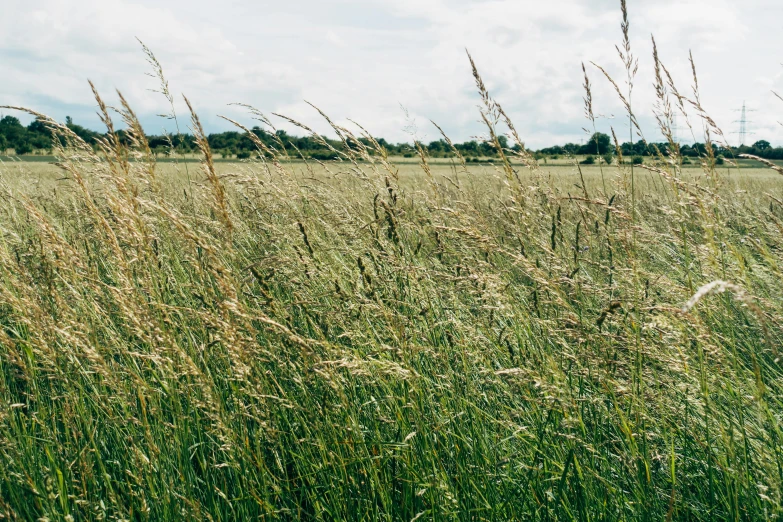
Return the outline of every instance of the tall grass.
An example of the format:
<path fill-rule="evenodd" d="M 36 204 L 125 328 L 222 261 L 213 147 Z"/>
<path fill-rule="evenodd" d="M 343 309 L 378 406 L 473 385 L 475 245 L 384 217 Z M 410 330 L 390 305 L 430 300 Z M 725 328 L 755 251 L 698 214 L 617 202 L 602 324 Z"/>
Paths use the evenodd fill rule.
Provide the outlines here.
<path fill-rule="evenodd" d="M 474 64 L 489 139 L 499 150 L 495 174 L 477 173 L 460 160 L 449 173 L 431 167 L 421 147 L 422 176 L 407 181 L 371 134 L 330 123 L 344 145 L 338 162 L 293 164 L 277 161 L 286 148 L 271 149 L 258 142 L 260 156 L 226 177 L 217 170 L 193 107 L 191 123 L 204 159 L 201 173 L 176 174 L 156 164 L 135 114 L 120 95 L 119 115 L 129 130 L 130 142 L 118 138 L 109 108 L 94 92 L 108 135 L 97 153 L 66 127 L 41 115 L 53 131 L 63 180 L 36 190 L 5 175 L 0 213 L 0 517 L 12 520 L 242 520 L 246 519 L 387 520 L 749 520 L 778 518 L 783 500 L 783 376 L 779 352 L 783 338 L 783 177 L 742 192 L 705 156 L 701 175 L 682 174 L 676 143 L 640 173 L 620 164 L 607 179 L 570 181 L 550 177 L 527 154 L 499 148 L 501 132 L 522 143 L 503 108 L 490 96 Z M 686 105 L 656 57 L 659 122 L 666 137 L 672 110 Z M 697 98 L 691 102 L 709 135 L 716 135 Z"/>

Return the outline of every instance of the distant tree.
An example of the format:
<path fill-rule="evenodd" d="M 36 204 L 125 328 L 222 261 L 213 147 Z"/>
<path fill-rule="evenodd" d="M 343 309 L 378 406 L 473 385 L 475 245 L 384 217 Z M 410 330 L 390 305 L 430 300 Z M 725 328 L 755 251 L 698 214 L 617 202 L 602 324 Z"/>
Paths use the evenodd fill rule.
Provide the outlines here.
<path fill-rule="evenodd" d="M 20 150 L 24 150 L 29 148 L 27 130 L 18 119 L 12 116 L 6 116 L 0 120 L 0 135 L 4 136 L 6 140 L 8 148 L 13 148 L 18 154 Z"/>
<path fill-rule="evenodd" d="M 722 146 L 718 146 L 720 147 L 717 147 L 717 154 L 726 157 L 732 157 L 735 155 L 735 151 L 731 148 L 727 148 Z"/>
<path fill-rule="evenodd" d="M 94 144 L 101 135 L 98 133 L 74 123 L 70 116 L 66 116 L 66 126 L 88 144 Z M 121 137 L 125 134 L 122 130 L 118 133 Z"/>
<path fill-rule="evenodd" d="M 27 128 L 28 132 L 39 134 L 50 135 L 50 132 L 47 126 L 41 120 L 37 118 L 29 124 Z"/>
<path fill-rule="evenodd" d="M 590 138 L 581 149 L 580 152 L 584 154 L 594 154 L 603 155 L 610 152 L 612 148 L 611 138 L 604 133 L 596 132 Z"/>
<path fill-rule="evenodd" d="M 490 144 L 489 142 L 484 141 L 480 143 L 479 148 L 480 154 L 483 156 L 493 156 L 496 152 L 495 147 L 494 149 L 494 144 Z"/>
<path fill-rule="evenodd" d="M 4 116 L 0 121 L 0 133 L 4 134 L 6 138 L 15 137 L 20 134 L 24 133 L 25 129 L 21 123 L 18 118 L 11 116 Z"/>
<path fill-rule="evenodd" d="M 566 152 L 562 146 L 556 146 L 558 145 L 542 149 L 539 150 L 540 153 L 548 155 L 560 155 L 566 153 Z"/>
<path fill-rule="evenodd" d="M 427 147 L 429 154 L 437 154 L 446 152 L 448 149 L 446 142 L 442 140 L 437 141 L 431 141 Z"/>
<path fill-rule="evenodd" d="M 0 154 L 4 154 L 6 150 L 8 147 L 8 142 L 4 135 L 0 134 Z"/>
<path fill-rule="evenodd" d="M 52 139 L 52 133 L 45 123 L 38 119 L 36 119 L 27 126 L 27 141 L 34 150 L 51 149 Z"/>
<path fill-rule="evenodd" d="M 639 142 L 634 143 L 630 142 L 626 142 L 622 143 L 620 147 L 622 152 L 624 156 L 645 155 L 649 155 L 647 144 L 642 140 L 637 141 Z"/>
<path fill-rule="evenodd" d="M 698 156 L 700 157 L 708 155 L 707 150 L 707 145 L 700 143 L 694 143 L 692 148 L 695 153 L 693 156 Z M 715 146 L 712 146 L 713 154 L 717 155 L 718 151 Z"/>
<path fill-rule="evenodd" d="M 756 149 L 761 152 L 768 151 L 766 150 L 771 149 L 771 145 L 768 141 L 764 140 L 759 140 L 752 145 L 753 148 Z"/>
<path fill-rule="evenodd" d="M 471 140 L 473 141 L 468 141 L 458 145 L 456 148 L 465 155 L 475 156 L 479 154 L 479 149 L 477 141 Z"/>

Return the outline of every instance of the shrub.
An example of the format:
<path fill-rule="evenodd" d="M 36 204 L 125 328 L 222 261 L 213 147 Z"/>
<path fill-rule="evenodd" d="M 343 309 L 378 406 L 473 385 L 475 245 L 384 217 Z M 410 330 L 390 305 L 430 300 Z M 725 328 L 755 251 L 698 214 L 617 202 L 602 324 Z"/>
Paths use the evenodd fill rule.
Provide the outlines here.
<path fill-rule="evenodd" d="M 311 153 L 310 157 L 315 160 L 321 161 L 325 161 L 334 160 L 338 159 L 338 155 L 336 153 L 329 151 L 319 151 Z"/>
<path fill-rule="evenodd" d="M 642 165 L 644 161 L 643 157 L 641 156 L 634 156 L 631 161 L 633 165 Z"/>
<path fill-rule="evenodd" d="M 591 165 L 595 164 L 596 161 L 594 156 L 590 155 L 588 155 L 581 163 L 581 164 L 586 165 Z"/>
<path fill-rule="evenodd" d="M 31 153 L 33 149 L 32 149 L 31 145 L 25 142 L 18 144 L 15 148 L 15 153 L 18 155 L 23 155 Z"/>

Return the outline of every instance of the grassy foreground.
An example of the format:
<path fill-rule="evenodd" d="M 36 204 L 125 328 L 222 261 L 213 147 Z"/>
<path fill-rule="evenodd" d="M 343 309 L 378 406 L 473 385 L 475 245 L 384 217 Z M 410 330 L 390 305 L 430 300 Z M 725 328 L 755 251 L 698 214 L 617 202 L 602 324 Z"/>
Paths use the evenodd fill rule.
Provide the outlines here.
<path fill-rule="evenodd" d="M 744 178 L 740 169 L 728 176 L 707 156 L 700 171 L 682 171 L 676 149 L 645 168 L 620 166 L 552 178 L 524 153 L 512 165 L 502 150 L 493 168 L 432 168 L 422 152 L 419 174 L 402 176 L 380 147 L 359 142 L 349 130 L 334 125 L 346 144 L 339 162 L 322 165 L 259 160 L 218 171 L 194 114 L 192 124 L 203 149 L 203 163 L 162 168 L 154 162 L 135 117 L 123 99 L 121 113 L 135 140 L 130 147 L 113 138 L 110 116 L 99 99 L 110 135 L 99 156 L 62 125 L 46 120 L 61 140 L 58 180 L 25 174 L 24 163 L 0 171 L 0 519 L 21 520 L 243 520 L 247 519 L 384 520 L 756 520 L 778 518 L 783 500 L 783 375 L 779 353 L 783 340 L 783 176 Z M 506 118 L 478 81 L 491 141 Z"/>

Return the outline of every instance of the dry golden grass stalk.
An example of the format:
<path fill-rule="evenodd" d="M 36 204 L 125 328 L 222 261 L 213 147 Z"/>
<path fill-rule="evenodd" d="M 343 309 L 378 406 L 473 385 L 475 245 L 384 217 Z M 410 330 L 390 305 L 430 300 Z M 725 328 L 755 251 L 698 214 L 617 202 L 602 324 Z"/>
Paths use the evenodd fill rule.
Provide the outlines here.
<path fill-rule="evenodd" d="M 447 135 L 443 129 L 436 123 L 434 121 L 430 120 L 432 124 L 436 127 L 443 138 L 445 140 L 451 151 L 457 158 L 461 166 L 464 173 L 468 173 L 467 165 L 464 157 L 458 149 L 454 145 L 451 139 Z"/>
<path fill-rule="evenodd" d="M 226 229 L 230 238 L 233 232 L 234 226 L 229 213 L 229 206 L 224 186 L 217 173 L 214 164 L 212 152 L 202 125 L 198 116 L 187 97 L 183 96 L 186 103 L 191 114 L 192 128 L 197 145 L 203 156 L 202 167 L 210 185 L 214 200 L 214 208 L 220 220 Z"/>
<path fill-rule="evenodd" d="M 638 122 L 637 118 L 632 109 L 630 102 L 622 92 L 617 84 L 614 80 L 604 68 L 594 62 L 589 62 L 601 72 L 613 87 L 615 91 L 629 115 L 632 126 L 640 137 L 644 140 L 644 135 Z"/>
<path fill-rule="evenodd" d="M 771 161 L 754 155 L 748 154 L 740 154 L 739 157 L 742 158 L 751 159 L 759 162 L 765 165 L 779 174 L 783 174 L 783 167 L 780 166 Z"/>

